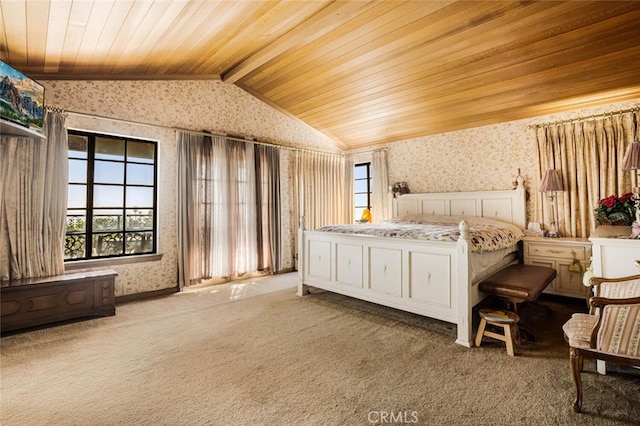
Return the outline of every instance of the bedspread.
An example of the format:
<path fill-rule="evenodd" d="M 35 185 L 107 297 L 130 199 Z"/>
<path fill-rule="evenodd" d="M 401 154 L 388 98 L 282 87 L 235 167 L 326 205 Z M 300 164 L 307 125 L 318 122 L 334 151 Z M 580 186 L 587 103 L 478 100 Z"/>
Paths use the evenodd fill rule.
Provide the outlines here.
<path fill-rule="evenodd" d="M 455 216 L 448 216 L 430 215 L 428 216 L 407 216 L 385 220 L 372 224 L 332 225 L 321 227 L 317 231 L 399 238 L 438 241 L 456 242 L 460 238 L 459 222 L 464 219 L 470 224 L 470 247 L 473 252 L 487 252 L 514 246 L 523 236 L 522 231 L 514 225 L 496 220 L 486 218 Z"/>

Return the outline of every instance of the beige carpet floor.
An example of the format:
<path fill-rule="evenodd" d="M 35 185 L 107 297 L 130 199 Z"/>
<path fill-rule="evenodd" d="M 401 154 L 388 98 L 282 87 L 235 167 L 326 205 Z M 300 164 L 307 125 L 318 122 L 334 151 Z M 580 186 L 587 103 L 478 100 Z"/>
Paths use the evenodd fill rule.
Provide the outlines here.
<path fill-rule="evenodd" d="M 536 342 L 522 345 L 516 357 L 507 357 L 502 343 L 488 341 L 479 348 L 469 349 L 456 345 L 453 325 L 320 291 L 301 299 L 293 288 L 222 303 L 206 290 L 119 305 L 116 317 L 95 319 L 6 336 L 1 339 L 0 423 L 4 426 L 71 425 L 361 425 L 384 424 L 455 425 L 615 425 L 640 424 L 640 370 L 618 368 L 605 376 L 597 375 L 593 362 L 585 361 L 584 386 L 584 414 L 574 414 L 570 408 L 574 394 L 568 366 L 568 351 L 559 327 L 577 307 L 546 299 L 543 303 L 552 310 L 544 315 L 533 305 L 524 313 L 535 331 Z"/>

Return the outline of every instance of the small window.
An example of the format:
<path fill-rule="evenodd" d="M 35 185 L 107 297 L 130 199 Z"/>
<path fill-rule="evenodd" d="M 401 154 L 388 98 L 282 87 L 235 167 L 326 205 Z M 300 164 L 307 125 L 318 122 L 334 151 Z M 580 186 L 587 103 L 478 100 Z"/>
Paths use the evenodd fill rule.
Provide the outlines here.
<path fill-rule="evenodd" d="M 367 163 L 356 164 L 354 167 L 354 219 L 359 220 L 362 216 L 363 210 L 371 208 L 371 163 L 367 162 Z"/>
<path fill-rule="evenodd" d="M 157 210 L 156 206 L 157 158 L 157 142 L 68 130 L 68 149 L 69 173 L 67 223 L 64 256 L 65 260 L 80 260 L 156 253 L 156 236 Z"/>

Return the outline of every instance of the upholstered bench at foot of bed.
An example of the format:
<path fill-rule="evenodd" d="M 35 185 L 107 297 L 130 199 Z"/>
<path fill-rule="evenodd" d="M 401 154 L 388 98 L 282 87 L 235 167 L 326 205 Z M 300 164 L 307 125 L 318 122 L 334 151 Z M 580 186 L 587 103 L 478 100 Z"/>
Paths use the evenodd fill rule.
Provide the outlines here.
<path fill-rule="evenodd" d="M 513 310 L 517 310 L 516 304 L 526 301 L 535 301 L 544 290 L 555 278 L 557 273 L 555 269 L 547 267 L 530 265 L 516 264 L 518 265 L 511 265 L 499 271 L 487 278 L 479 284 L 479 290 L 485 293 L 509 300 L 514 304 Z"/>
<path fill-rule="evenodd" d="M 531 265 L 518 264 L 508 266 L 485 279 L 479 285 L 479 291 L 504 299 L 512 305 L 510 308 L 516 313 L 518 312 L 517 304 L 524 302 L 534 302 L 546 288 L 555 278 L 557 273 L 555 269 L 547 267 Z M 535 339 L 533 335 L 523 324 L 519 325 L 521 336 L 527 340 L 534 341 Z"/>

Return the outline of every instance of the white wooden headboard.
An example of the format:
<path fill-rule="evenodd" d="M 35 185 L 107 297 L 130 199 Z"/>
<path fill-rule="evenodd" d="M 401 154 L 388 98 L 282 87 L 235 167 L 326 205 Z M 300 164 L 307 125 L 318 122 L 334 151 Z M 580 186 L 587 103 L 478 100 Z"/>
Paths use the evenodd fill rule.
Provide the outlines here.
<path fill-rule="evenodd" d="M 456 215 L 491 218 L 514 224 L 524 230 L 526 226 L 526 197 L 523 185 L 520 181 L 518 186 L 515 190 L 438 193 L 427 193 L 405 194 L 392 199 L 392 217 L 410 215 L 446 215 L 451 216 Z"/>

